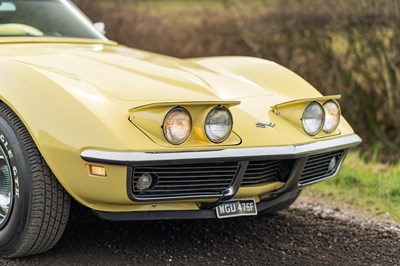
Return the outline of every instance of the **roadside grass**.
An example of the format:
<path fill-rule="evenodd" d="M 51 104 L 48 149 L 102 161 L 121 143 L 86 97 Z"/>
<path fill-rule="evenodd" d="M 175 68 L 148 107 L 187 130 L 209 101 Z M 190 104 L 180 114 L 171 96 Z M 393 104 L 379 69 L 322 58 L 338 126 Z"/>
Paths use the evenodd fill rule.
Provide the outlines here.
<path fill-rule="evenodd" d="M 335 203 L 344 206 L 348 206 L 359 210 L 366 211 L 372 214 L 385 219 L 389 218 L 400 223 L 400 162 L 396 164 L 386 164 L 372 161 L 366 162 L 358 152 L 353 152 L 348 155 L 339 174 L 330 180 L 310 187 L 304 190 L 305 195 L 322 198 L 326 201 Z"/>

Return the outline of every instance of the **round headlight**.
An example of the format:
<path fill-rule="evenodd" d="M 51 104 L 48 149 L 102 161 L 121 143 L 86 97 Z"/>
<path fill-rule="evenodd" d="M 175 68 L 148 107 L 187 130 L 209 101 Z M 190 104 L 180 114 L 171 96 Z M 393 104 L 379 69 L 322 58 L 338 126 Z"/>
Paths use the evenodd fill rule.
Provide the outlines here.
<path fill-rule="evenodd" d="M 164 120 L 163 127 L 163 131 L 164 135 L 168 142 L 174 145 L 179 145 L 186 141 L 190 134 L 192 130 L 192 121 L 190 115 L 186 109 L 178 107 L 171 110 L 166 116 Z"/>
<path fill-rule="evenodd" d="M 325 123 L 323 129 L 324 133 L 330 133 L 334 131 L 338 126 L 340 121 L 341 111 L 340 113 L 340 108 L 336 102 L 334 101 L 328 101 L 322 106 L 324 106 L 325 112 Z"/>
<path fill-rule="evenodd" d="M 220 143 L 226 140 L 229 136 L 231 134 L 233 123 L 232 117 L 230 111 L 224 107 L 219 106 L 212 109 L 209 113 L 206 118 L 205 125 L 205 130 L 207 137 L 211 142 L 216 143 Z"/>
<path fill-rule="evenodd" d="M 303 128 L 306 133 L 311 136 L 315 136 L 316 135 L 320 132 L 323 127 L 324 123 L 324 109 L 321 104 L 320 104 L 316 102 L 311 102 L 306 108 L 303 114 L 302 118 L 302 122 Z"/>

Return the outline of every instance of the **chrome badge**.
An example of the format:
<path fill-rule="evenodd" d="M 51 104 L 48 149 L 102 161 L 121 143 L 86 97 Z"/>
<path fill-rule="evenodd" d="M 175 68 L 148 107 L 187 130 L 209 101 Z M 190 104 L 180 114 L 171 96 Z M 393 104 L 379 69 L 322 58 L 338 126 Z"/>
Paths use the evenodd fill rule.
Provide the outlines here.
<path fill-rule="evenodd" d="M 257 122 L 256 125 L 256 127 L 262 128 L 271 127 L 273 128 L 277 125 L 271 122 L 264 123 L 260 122 Z"/>

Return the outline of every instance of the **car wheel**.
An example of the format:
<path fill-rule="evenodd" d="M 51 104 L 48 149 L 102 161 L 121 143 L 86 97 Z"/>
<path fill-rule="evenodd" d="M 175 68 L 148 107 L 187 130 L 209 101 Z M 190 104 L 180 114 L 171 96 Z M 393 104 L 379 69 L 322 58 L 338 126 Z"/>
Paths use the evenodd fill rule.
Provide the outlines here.
<path fill-rule="evenodd" d="M 58 242 L 66 226 L 70 209 L 70 197 L 52 173 L 22 122 L 12 110 L 5 103 L 0 103 L 0 256 L 9 258 L 27 256 L 47 251 Z"/>
<path fill-rule="evenodd" d="M 294 203 L 300 195 L 301 194 L 301 190 L 298 190 L 297 194 L 292 198 L 286 201 L 284 201 L 276 205 L 259 212 L 262 215 L 267 215 L 274 214 L 285 209 L 286 209 Z"/>

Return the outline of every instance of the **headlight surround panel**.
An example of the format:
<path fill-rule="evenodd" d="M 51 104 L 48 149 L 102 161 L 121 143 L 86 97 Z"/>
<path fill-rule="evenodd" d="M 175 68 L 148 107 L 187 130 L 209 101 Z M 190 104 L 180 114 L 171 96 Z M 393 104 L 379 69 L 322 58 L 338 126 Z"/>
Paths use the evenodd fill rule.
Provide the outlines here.
<path fill-rule="evenodd" d="M 327 96 L 312 98 L 308 98 L 291 101 L 275 105 L 271 107 L 273 113 L 283 118 L 304 134 L 313 138 L 323 138 L 341 134 L 340 126 L 341 122 L 341 110 L 337 100 L 342 97 L 339 95 L 330 95 L 332 96 Z"/>
<path fill-rule="evenodd" d="M 217 145 L 230 146 L 234 146 L 239 145 L 242 141 L 240 137 L 233 131 L 233 116 L 229 109 L 241 103 L 238 101 L 214 102 L 199 102 L 180 102 L 172 103 L 164 102 L 145 105 L 134 108 L 130 110 L 129 121 L 138 128 L 148 137 L 154 142 L 165 147 L 173 147 L 180 148 L 213 146 Z M 227 134 L 219 134 L 215 132 L 217 136 L 214 138 L 209 132 L 207 136 L 205 123 L 210 114 L 214 114 L 214 111 L 223 112 L 230 122 L 227 125 Z M 217 122 L 214 128 L 218 127 Z M 175 121 L 177 118 L 180 122 Z"/>

